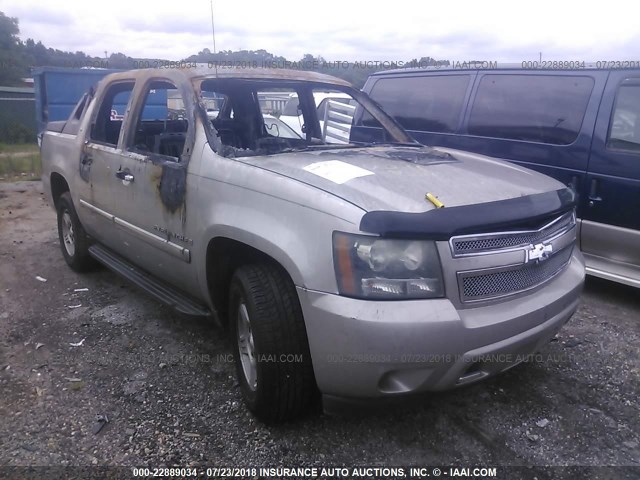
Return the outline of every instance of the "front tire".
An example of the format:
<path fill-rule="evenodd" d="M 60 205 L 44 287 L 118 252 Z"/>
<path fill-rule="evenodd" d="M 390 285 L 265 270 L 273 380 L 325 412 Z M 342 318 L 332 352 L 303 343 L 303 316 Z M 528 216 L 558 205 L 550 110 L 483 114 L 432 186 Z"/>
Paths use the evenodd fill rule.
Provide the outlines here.
<path fill-rule="evenodd" d="M 248 408 L 260 419 L 269 423 L 291 420 L 301 416 L 308 411 L 317 398 L 318 392 L 315 382 L 302 312 L 294 285 L 284 271 L 277 267 L 267 264 L 241 266 L 234 274 L 230 285 L 229 308 L 230 333 L 236 361 L 237 376 L 244 400 Z"/>
<path fill-rule="evenodd" d="M 67 264 L 74 270 L 80 272 L 86 271 L 92 268 L 95 264 L 88 252 L 90 242 L 78 218 L 69 192 L 65 192 L 59 198 L 57 204 L 57 217 L 59 240 L 63 256 Z"/>

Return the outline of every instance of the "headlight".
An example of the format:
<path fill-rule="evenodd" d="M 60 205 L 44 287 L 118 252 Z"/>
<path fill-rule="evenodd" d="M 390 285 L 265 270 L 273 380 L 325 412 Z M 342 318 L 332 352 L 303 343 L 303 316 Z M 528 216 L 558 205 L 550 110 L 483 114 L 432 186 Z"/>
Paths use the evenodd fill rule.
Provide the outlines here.
<path fill-rule="evenodd" d="M 386 239 L 375 237 L 334 232 L 333 238 L 334 256 L 334 263 L 339 290 L 342 295 L 361 298 L 394 299 L 412 299 L 442 297 L 444 294 L 441 267 L 434 241 Z"/>

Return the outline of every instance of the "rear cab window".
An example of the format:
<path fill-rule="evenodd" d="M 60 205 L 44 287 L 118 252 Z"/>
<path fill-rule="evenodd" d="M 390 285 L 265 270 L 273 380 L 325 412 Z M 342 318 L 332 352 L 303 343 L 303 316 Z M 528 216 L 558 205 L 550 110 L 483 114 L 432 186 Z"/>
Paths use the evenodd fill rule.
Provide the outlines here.
<path fill-rule="evenodd" d="M 588 76 L 487 74 L 481 78 L 472 106 L 468 124 L 467 133 L 471 135 L 562 145 L 568 145 L 574 142 L 579 134 L 594 84 L 594 79 Z"/>

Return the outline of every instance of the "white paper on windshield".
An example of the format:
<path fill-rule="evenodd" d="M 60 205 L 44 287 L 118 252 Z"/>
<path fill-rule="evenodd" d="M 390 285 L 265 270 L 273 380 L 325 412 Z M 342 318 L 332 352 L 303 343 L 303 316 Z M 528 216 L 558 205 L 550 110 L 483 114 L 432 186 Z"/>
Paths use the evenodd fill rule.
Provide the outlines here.
<path fill-rule="evenodd" d="M 332 160 L 330 161 L 318 162 L 305 166 L 304 170 L 338 184 L 342 184 L 355 178 L 371 175 L 375 174 L 374 173 L 365 169 L 337 160 Z"/>

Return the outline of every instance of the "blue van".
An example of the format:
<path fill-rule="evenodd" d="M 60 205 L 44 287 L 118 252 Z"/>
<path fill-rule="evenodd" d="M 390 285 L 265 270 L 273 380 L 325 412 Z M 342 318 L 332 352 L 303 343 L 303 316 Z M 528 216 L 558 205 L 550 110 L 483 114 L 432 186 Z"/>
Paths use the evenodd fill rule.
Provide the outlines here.
<path fill-rule="evenodd" d="M 500 66 L 495 69 L 408 69 L 379 72 L 370 76 L 363 89 L 414 136 L 422 144 L 465 150 L 504 159 L 549 175 L 572 187 L 578 194 L 579 239 L 589 274 L 640 288 L 640 69 L 605 69 L 594 66 L 572 70 L 542 70 Z M 374 119 L 359 112 L 354 120 L 355 135 L 378 138 L 380 134 Z"/>

